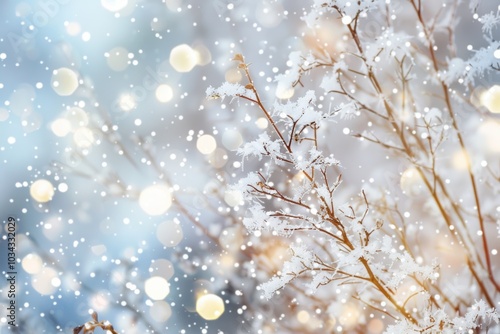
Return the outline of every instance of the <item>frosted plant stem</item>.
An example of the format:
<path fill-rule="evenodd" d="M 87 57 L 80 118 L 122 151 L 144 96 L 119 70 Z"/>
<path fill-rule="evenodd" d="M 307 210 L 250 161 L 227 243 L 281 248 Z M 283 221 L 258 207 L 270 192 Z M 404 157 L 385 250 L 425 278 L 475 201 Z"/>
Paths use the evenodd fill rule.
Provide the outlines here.
<path fill-rule="evenodd" d="M 391 107 L 385 99 L 383 103 L 388 115 L 388 120 L 394 128 L 403 146 L 406 153 L 411 161 L 414 163 L 415 157 L 413 151 L 405 139 L 404 134 L 400 127 L 394 119 L 394 113 Z M 421 166 L 415 165 L 418 172 L 425 184 L 427 189 L 431 192 L 433 198 L 441 214 L 445 220 L 449 228 L 452 224 L 451 220 L 439 198 L 433 189 L 432 185 L 423 171 Z M 368 70 L 368 75 L 367 75 L 375 90 L 379 95 L 384 96 L 382 89 L 376 77 L 371 70 L 369 65 L 366 64 L 366 60 L 363 56 L 363 59 Z M 361 55 L 364 55 L 362 46 L 355 29 L 348 24 L 348 28 L 352 36 Z M 490 302 L 492 300 L 484 283 L 476 274 L 475 278 L 482 292 Z M 464 245 L 467 249 L 467 253 L 469 256 L 475 254 L 475 253 L 465 241 L 467 240 L 462 235 L 457 241 L 462 240 Z M 492 268 L 487 268 L 490 273 Z M 465 227 L 465 232 L 467 235 L 467 230 Z M 493 278 L 490 274 L 490 280 Z M 485 236 L 483 232 L 483 240 Z M 481 261 L 478 262 L 481 266 Z M 457 238 L 455 234 L 452 235 Z"/>
<path fill-rule="evenodd" d="M 249 85 L 248 85 L 255 95 L 255 100 L 249 98 L 242 95 L 240 97 L 251 101 L 257 104 L 264 114 L 267 119 L 273 127 L 276 133 L 289 153 L 293 152 L 290 145 L 287 142 L 271 116 L 263 104 L 258 93 L 258 92 L 254 86 L 253 81 L 250 74 L 248 69 L 248 65 L 244 63 L 242 56 L 240 54 L 241 58 L 240 67 L 242 67 L 249 82 Z M 308 180 L 312 182 L 313 178 L 307 171 L 303 170 L 302 172 Z"/>
<path fill-rule="evenodd" d="M 418 323 L 416 319 L 402 306 L 398 303 L 391 292 L 381 283 L 379 279 L 372 270 L 368 261 L 362 257 L 359 260 L 369 275 L 368 279 L 381 294 L 394 306 L 398 313 L 409 321 L 414 324 Z M 246 87 L 247 89 L 251 89 L 255 95 L 255 99 L 254 99 L 241 95 L 239 97 L 246 99 L 257 104 L 273 127 L 281 141 L 289 153 L 292 153 L 292 149 L 287 143 L 278 127 L 267 110 L 262 103 L 258 93 L 253 84 L 253 81 L 242 56 L 240 54 L 234 59 L 240 61 L 239 68 L 243 68 L 249 83 Z M 328 208 L 328 204 L 324 198 L 320 196 L 320 199 L 327 209 L 329 217 L 328 221 L 333 222 L 334 226 L 336 226 L 342 234 L 342 241 L 349 250 L 354 250 L 354 246 L 350 241 L 341 222 L 335 217 L 333 212 Z M 302 170 L 305 176 L 313 183 L 313 187 L 318 187 L 314 180 L 306 171 Z M 375 77 L 371 74 L 372 82 L 377 85 Z M 255 191 L 259 192 L 259 189 L 254 188 Z M 367 212 L 365 212 L 362 219 L 365 217 Z M 386 101 L 386 108 L 389 108 Z M 316 137 L 314 139 L 316 143 Z"/>
<path fill-rule="evenodd" d="M 461 148 L 465 156 L 466 165 L 473 192 L 477 213 L 478 220 L 480 227 L 483 246 L 489 278 L 495 287 L 497 291 L 500 291 L 500 287 L 496 281 L 493 273 L 485 227 L 484 226 L 484 221 L 481 209 L 481 205 L 475 178 L 472 168 L 470 156 L 466 148 L 465 143 L 460 130 L 458 126 L 449 95 L 447 84 L 441 80 L 441 84 L 447 108 L 452 121 L 452 125 L 454 129 Z M 434 45 L 430 37 L 428 29 L 422 16 L 420 5 L 418 8 L 413 0 L 412 5 L 423 28 L 428 45 L 429 52 L 431 57 L 434 69 L 437 74 L 439 68 L 434 50 Z"/>

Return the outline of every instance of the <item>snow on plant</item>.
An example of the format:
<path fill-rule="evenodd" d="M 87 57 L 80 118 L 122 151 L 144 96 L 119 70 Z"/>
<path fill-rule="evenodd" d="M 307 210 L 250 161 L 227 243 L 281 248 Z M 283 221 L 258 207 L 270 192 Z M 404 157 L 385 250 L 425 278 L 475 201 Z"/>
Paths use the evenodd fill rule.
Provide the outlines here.
<path fill-rule="evenodd" d="M 460 118 L 481 124 L 484 110 L 466 98 L 476 79 L 499 68 L 498 51 L 500 44 L 492 38 L 498 23 L 498 12 L 484 15 L 478 21 L 482 23 L 486 45 L 465 60 L 457 55 L 454 32 L 458 21 L 458 2 L 449 1 L 442 5 L 445 11 L 426 1 L 409 0 L 394 12 L 389 1 L 316 1 L 304 19 L 312 29 L 319 29 L 324 22 L 340 19 L 344 43 L 333 53 L 320 45 L 316 50 L 294 51 L 290 53 L 287 72 L 276 76 L 278 89 L 305 91 L 301 96 L 287 101 L 266 102 L 252 78 L 250 67 L 240 53 L 233 58 L 244 73 L 246 82 L 240 86 L 224 84 L 218 88 L 207 88 L 208 98 L 236 98 L 259 110 L 270 124 L 269 130 L 258 135 L 257 139 L 243 145 L 238 151 L 244 161 L 253 156 L 263 160 L 261 167 L 233 186 L 244 196 L 248 210 L 242 222 L 254 236 L 271 235 L 290 246 L 290 257 L 275 274 L 262 282 L 259 288 L 266 299 L 282 297 L 304 307 L 316 305 L 320 325 L 303 321 L 286 323 L 289 330 L 334 330 L 328 319 L 339 319 L 342 329 L 365 332 L 369 326 L 366 314 L 378 314 L 387 326 L 386 333 L 455 333 L 498 328 L 499 316 L 496 310 L 500 290 L 497 265 L 490 256 L 497 253 L 488 232 L 498 224 L 498 192 L 498 171 L 483 167 L 498 163 L 498 156 L 484 148 L 475 152 L 474 132 Z M 359 129 L 347 132 L 362 141 L 379 146 L 390 156 L 403 162 L 407 167 L 401 178 L 402 194 L 393 194 L 382 185 L 363 190 L 345 205 L 336 193 L 341 192 L 341 166 L 330 150 L 326 129 L 348 120 L 356 121 Z M 363 33 L 363 28 L 377 13 L 385 13 L 383 32 L 373 38 Z M 462 260 L 451 270 L 445 255 L 435 244 L 442 243 L 440 232 Z M 451 283 L 456 268 L 473 289 L 454 288 Z M 404 11 L 417 25 L 401 24 L 395 19 Z M 358 313 L 354 321 L 347 319 L 343 308 L 355 307 Z M 337 103 L 328 111 L 318 103 L 319 99 Z M 439 41 L 444 39 L 450 44 L 442 46 Z M 432 240 L 419 242 L 419 237 Z"/>
<path fill-rule="evenodd" d="M 98 321 L 98 317 L 97 313 L 93 312 L 91 315 L 93 320 L 87 322 L 83 325 L 74 328 L 73 332 L 75 333 L 73 334 L 78 334 L 82 332 L 83 330 L 83 334 L 88 333 L 94 333 L 95 328 L 100 328 L 105 331 L 114 334 L 118 334 L 118 333 L 113 327 L 109 321 Z"/>

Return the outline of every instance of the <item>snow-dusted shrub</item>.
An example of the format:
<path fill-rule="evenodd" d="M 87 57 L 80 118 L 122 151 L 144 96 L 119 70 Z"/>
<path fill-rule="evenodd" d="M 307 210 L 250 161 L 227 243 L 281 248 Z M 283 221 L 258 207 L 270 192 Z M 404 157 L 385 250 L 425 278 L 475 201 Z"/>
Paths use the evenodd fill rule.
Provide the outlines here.
<path fill-rule="evenodd" d="M 289 56 L 287 72 L 276 75 L 278 99 L 274 102 L 267 101 L 251 74 L 252 68 L 240 53 L 233 58 L 245 76 L 241 83 L 207 89 L 208 98 L 228 98 L 261 113 L 270 125 L 254 140 L 243 144 L 238 152 L 245 162 L 257 156 L 253 171 L 232 187 L 243 194 L 247 209 L 242 220 L 255 244 L 265 235 L 289 246 L 289 257 L 273 275 L 259 274 L 261 298 L 270 302 L 260 315 L 253 318 L 256 327 L 269 329 L 260 332 L 295 332 L 418 333 L 468 333 L 498 329 L 499 275 L 495 231 L 499 223 L 499 189 L 498 150 L 489 144 L 477 142 L 486 125 L 500 131 L 495 109 L 469 98 L 476 82 L 489 72 L 499 70 L 499 41 L 494 38 L 499 20 L 498 11 L 483 15 L 471 14 L 457 1 L 434 3 L 430 1 L 314 1 L 304 18 L 311 30 L 338 29 L 343 40 L 334 48 L 320 44 L 311 49 L 293 50 Z M 342 189 L 342 176 L 351 173 L 335 157 L 340 131 L 359 140 L 360 148 L 371 145 L 390 161 L 400 161 L 402 168 L 385 171 L 383 166 L 372 165 L 369 171 L 378 176 L 354 193 Z M 483 32 L 485 46 L 467 53 L 457 49 L 455 33 L 463 18 L 459 15 L 472 15 Z M 387 180 L 398 179 L 399 187 L 388 187 Z M 378 35 L 368 31 L 375 21 L 379 30 Z"/>

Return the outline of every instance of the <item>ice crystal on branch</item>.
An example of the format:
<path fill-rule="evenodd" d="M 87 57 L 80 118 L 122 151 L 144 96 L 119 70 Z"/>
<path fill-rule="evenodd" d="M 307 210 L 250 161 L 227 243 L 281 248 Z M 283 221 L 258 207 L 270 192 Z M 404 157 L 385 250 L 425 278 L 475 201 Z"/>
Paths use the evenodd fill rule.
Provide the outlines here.
<path fill-rule="evenodd" d="M 280 74 L 275 77 L 276 81 L 283 85 L 284 88 L 289 88 L 293 87 L 297 83 L 299 79 L 302 66 L 304 60 L 300 51 L 294 51 L 289 54 L 289 59 L 287 63 L 290 68 L 284 74 Z"/>
<path fill-rule="evenodd" d="M 482 27 L 483 32 L 487 33 L 488 35 L 488 39 L 492 39 L 492 34 L 494 29 L 498 27 L 500 24 L 500 9 L 498 9 L 496 13 L 492 12 L 486 14 L 479 18 L 479 22 L 481 22 L 483 26 Z"/>
<path fill-rule="evenodd" d="M 278 140 L 272 141 L 267 133 L 262 133 L 257 140 L 244 144 L 243 147 L 238 149 L 238 154 L 242 155 L 244 159 L 248 156 L 252 155 L 258 157 L 260 161 L 263 156 L 270 156 L 273 160 L 277 160 L 280 155 L 280 146 Z"/>
<path fill-rule="evenodd" d="M 307 270 L 312 267 L 315 260 L 315 255 L 303 245 L 292 245 L 290 249 L 292 253 L 292 258 L 284 263 L 279 275 L 272 277 L 270 281 L 269 281 L 259 286 L 263 293 L 263 298 L 269 299 L 279 290 L 283 288 L 295 278 L 299 276 L 302 272 Z"/>
<path fill-rule="evenodd" d="M 497 69 L 500 61 L 497 57 L 496 59 L 494 52 L 500 48 L 500 41 L 491 41 L 488 46 L 475 51 L 473 56 L 465 61 L 467 65 L 465 68 L 465 72 L 462 74 L 464 78 L 464 85 L 474 84 L 475 79 L 483 77 L 487 73 L 495 70 L 495 66 Z"/>
<path fill-rule="evenodd" d="M 300 228 L 300 226 L 292 224 L 286 217 L 282 218 L 276 215 L 272 212 L 266 212 L 263 206 L 257 203 L 256 203 L 247 211 L 251 214 L 243 219 L 243 223 L 248 230 L 252 232 L 255 231 L 266 231 L 271 233 L 276 236 L 290 236 L 295 228 Z"/>
<path fill-rule="evenodd" d="M 461 332 L 470 330 L 475 329 L 479 327 L 479 321 L 482 320 L 487 324 L 493 322 L 497 325 L 500 321 L 500 316 L 494 308 L 488 307 L 484 300 L 480 300 L 470 307 L 467 313 L 462 317 L 455 317 L 452 322 L 453 324 L 453 330 L 456 332 Z"/>
<path fill-rule="evenodd" d="M 221 86 L 217 88 L 209 87 L 207 88 L 206 93 L 207 97 L 212 99 L 216 99 L 220 98 L 223 99 L 226 97 L 241 97 L 246 96 L 250 97 L 252 95 L 250 90 L 244 87 L 239 84 L 235 83 L 224 82 Z"/>
<path fill-rule="evenodd" d="M 314 0 L 311 10 L 302 18 L 311 28 L 319 18 L 330 13 L 346 16 L 353 18 L 357 16 L 361 13 L 365 13 L 382 8 L 386 2 L 385 0 L 364 0 L 360 1 L 340 0 L 332 0 L 328 1 L 322 0 Z"/>

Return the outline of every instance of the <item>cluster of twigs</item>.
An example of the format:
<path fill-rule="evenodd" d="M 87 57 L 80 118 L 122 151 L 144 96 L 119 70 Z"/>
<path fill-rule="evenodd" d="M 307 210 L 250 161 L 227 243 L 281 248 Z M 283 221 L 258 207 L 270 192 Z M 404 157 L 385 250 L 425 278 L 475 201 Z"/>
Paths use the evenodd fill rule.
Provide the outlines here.
<path fill-rule="evenodd" d="M 318 249 L 311 264 L 301 263 L 303 267 L 300 271 L 282 273 L 291 276 L 295 279 L 308 273 L 322 272 L 332 274 L 332 277 L 317 283 L 318 287 L 334 282 L 341 285 L 350 284 L 368 283 L 392 304 L 397 314 L 377 306 L 372 302 L 363 300 L 359 295 L 352 296 L 373 309 L 396 319 L 401 315 L 416 325 L 418 322 L 414 315 L 405 306 L 417 293 L 411 295 L 402 303 L 397 298 L 397 290 L 389 287 L 387 283 L 375 273 L 371 259 L 361 256 L 357 259 L 366 273 L 354 272 L 337 265 L 338 259 L 329 245 L 333 241 L 342 253 L 349 254 L 359 247 L 368 248 L 373 234 L 382 228 L 383 222 L 377 219 L 375 223 L 364 222 L 370 210 L 365 191 L 360 191 L 365 207 L 359 215 L 351 204 L 346 208 L 337 208 L 333 194 L 341 184 L 341 174 L 337 174 L 336 179 L 332 181 L 328 173 L 338 162 L 326 163 L 324 157 L 318 156 L 302 169 L 298 171 L 310 197 L 303 195 L 297 199 L 292 198 L 294 190 L 293 185 L 285 189 L 290 193 L 286 194 L 279 188 L 280 184 L 258 172 L 259 181 L 248 184 L 249 192 L 256 198 L 263 199 L 270 202 L 270 209 L 277 202 L 285 204 L 286 208 L 282 206 L 266 212 L 269 219 L 267 223 L 274 224 L 272 218 L 288 221 L 297 221 L 306 223 L 286 226 L 283 230 L 285 235 L 290 235 L 294 232 L 317 233 L 303 235 L 305 241 Z M 313 122 L 298 127 L 300 118 L 294 119 L 286 115 L 291 121 L 291 125 L 281 129 L 262 101 L 250 75 L 249 64 L 246 64 L 242 55 L 238 54 L 233 59 L 239 63 L 238 68 L 243 70 L 248 81 L 244 87 L 252 93 L 236 94 L 236 96 L 250 102 L 258 107 L 264 114 L 285 150 L 283 154 L 274 152 L 276 156 L 264 147 L 264 154 L 285 165 L 278 167 L 280 172 L 286 175 L 289 170 L 294 168 L 294 151 L 297 146 L 308 143 L 315 149 L 319 149 L 318 136 L 319 124 Z M 413 278 L 423 289 L 426 284 L 414 274 Z M 353 223 L 363 227 L 354 233 L 349 226 Z M 306 293 L 305 298 L 311 299 L 318 305 L 318 298 Z M 323 307 L 328 309 L 328 301 L 322 301 Z M 291 294 L 297 293 L 297 289 L 292 289 Z M 303 213 L 290 212 L 297 209 Z M 327 192 L 319 192 L 320 187 Z M 270 226 L 271 231 L 277 227 Z M 314 217 L 319 215 L 319 220 Z"/>
<path fill-rule="evenodd" d="M 395 157 L 401 158 L 416 173 L 423 192 L 429 196 L 428 202 L 433 208 L 434 216 L 410 205 L 413 214 L 428 221 L 427 228 L 444 226 L 450 234 L 452 244 L 461 247 L 468 281 L 476 285 L 480 291 L 454 291 L 449 287 L 451 277 L 439 272 L 437 264 L 432 264 L 433 273 L 427 276 L 423 274 L 427 269 L 399 272 L 394 263 L 426 259 L 430 257 L 416 241 L 405 216 L 395 201 L 384 191 L 378 200 L 369 200 L 363 190 L 361 194 L 361 212 L 352 206 L 340 207 L 332 197 L 342 180 L 334 162 L 326 163 L 325 157 L 319 154 L 305 164 L 298 163 L 297 152 L 319 151 L 319 130 L 322 120 L 300 123 L 307 110 L 297 116 L 297 104 L 286 111 L 275 113 L 265 105 L 250 75 L 249 66 L 239 54 L 233 57 L 248 81 L 240 87 L 224 87 L 209 90 L 208 95 L 213 98 L 229 96 L 245 100 L 258 107 L 268 121 L 277 141 L 264 137 L 252 144 L 254 151 L 241 150 L 242 154 L 269 157 L 265 173 L 261 170 L 243 181 L 251 202 L 260 203 L 250 209 L 252 215 L 245 223 L 250 230 L 271 231 L 276 235 L 290 236 L 295 232 L 301 232 L 301 240 L 316 251 L 308 260 L 307 254 L 298 255 L 297 263 L 286 266 L 270 283 L 262 285 L 268 297 L 288 283 L 308 276 L 319 286 L 335 283 L 339 285 L 372 286 L 392 308 L 380 307 L 380 297 L 371 295 L 365 300 L 362 291 L 354 289 L 351 298 L 361 301 L 364 306 L 397 320 L 406 319 L 409 328 L 418 332 L 486 328 L 488 317 L 498 322 L 498 315 L 495 310 L 500 290 L 491 256 L 492 250 L 488 224 L 495 224 L 495 214 L 483 211 L 483 205 L 491 190 L 498 188 L 498 177 L 490 167 L 487 174 L 478 173 L 457 116 L 465 109 L 484 114 L 478 107 L 465 98 L 465 88 L 451 84 L 442 78 L 445 65 L 438 55 L 435 40 L 443 33 L 449 42 L 449 57 L 456 57 L 453 28 L 442 33 L 435 26 L 443 12 L 438 12 L 432 20 L 427 19 L 421 1 L 410 0 L 407 9 L 413 13 L 419 25 L 421 39 L 404 46 L 408 49 L 399 53 L 382 48 L 375 55 L 367 53 L 367 41 L 360 33 L 361 11 L 345 26 L 350 44 L 336 56 L 323 50 L 303 58 L 292 87 L 307 86 L 303 79 L 305 75 L 332 70 L 338 87 L 326 93 L 353 103 L 356 113 L 374 125 L 369 131 L 351 134 L 360 139 L 378 145 Z M 447 180 L 448 172 L 442 158 L 444 149 L 461 151 L 465 167 L 461 187 L 466 187 L 471 196 L 456 198 L 454 186 Z M 366 250 L 382 239 L 383 235 L 390 236 L 404 254 L 398 261 L 389 261 L 380 248 L 372 253 Z M 391 284 L 390 275 L 401 275 L 418 287 L 403 297 L 401 286 Z M 351 259 L 361 265 L 345 269 L 340 265 L 343 256 L 356 253 L 360 248 L 365 251 Z M 328 307 L 328 302 L 306 292 L 305 297 L 312 305 Z M 420 89 L 422 84 L 414 78 L 434 77 L 429 91 Z M 376 60 L 384 51 L 390 60 L 380 71 Z M 475 320 L 460 328 L 461 319 L 451 317 L 467 314 L 464 318 Z M 424 97 L 432 100 L 432 111 L 418 100 Z M 329 10 L 342 18 L 345 14 L 335 5 Z M 453 3 L 451 19 L 456 19 L 457 3 Z M 319 273 L 332 273 L 321 280 L 315 280 Z M 334 113 L 321 115 L 325 119 L 343 111 L 339 108 Z M 416 308 L 416 299 L 423 300 L 424 307 Z M 486 301 L 484 305 L 473 304 L 477 299 Z M 332 171 L 338 175 L 332 180 L 328 173 Z M 419 73 L 420 67 L 427 63 L 425 71 Z M 481 312 L 471 316 L 470 309 Z M 391 91 L 399 91 L 395 99 Z M 393 26 L 388 19 L 388 30 Z"/>

